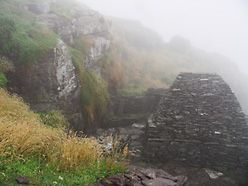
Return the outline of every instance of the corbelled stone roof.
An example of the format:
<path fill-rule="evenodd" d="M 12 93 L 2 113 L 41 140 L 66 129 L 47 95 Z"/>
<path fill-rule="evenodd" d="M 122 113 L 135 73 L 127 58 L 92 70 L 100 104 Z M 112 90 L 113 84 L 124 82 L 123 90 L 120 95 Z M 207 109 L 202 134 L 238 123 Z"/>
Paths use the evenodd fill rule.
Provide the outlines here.
<path fill-rule="evenodd" d="M 154 114 L 152 120 L 149 121 L 148 132 L 148 139 L 145 154 L 147 158 L 160 162 L 165 162 L 173 160 L 205 166 L 217 166 L 234 168 L 239 167 L 247 168 L 248 162 L 248 126 L 243 112 L 234 94 L 229 87 L 219 75 L 215 74 L 205 74 L 181 73 L 176 79 L 174 83 L 165 97 L 161 99 L 160 103 L 157 110 Z"/>

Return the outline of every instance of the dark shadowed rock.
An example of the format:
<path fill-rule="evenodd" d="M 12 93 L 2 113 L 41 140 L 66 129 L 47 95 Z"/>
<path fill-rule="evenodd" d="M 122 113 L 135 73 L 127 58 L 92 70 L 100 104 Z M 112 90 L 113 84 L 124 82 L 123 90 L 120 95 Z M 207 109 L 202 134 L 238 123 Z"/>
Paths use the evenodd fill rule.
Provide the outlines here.
<path fill-rule="evenodd" d="M 176 177 L 177 179 L 176 184 L 177 182 L 176 186 L 182 186 L 186 185 L 188 178 L 185 176 L 180 176 L 182 175 Z"/>
<path fill-rule="evenodd" d="M 18 184 L 29 184 L 29 181 L 27 177 L 22 175 L 19 176 L 15 178 L 17 179 L 14 180 L 16 180 Z"/>

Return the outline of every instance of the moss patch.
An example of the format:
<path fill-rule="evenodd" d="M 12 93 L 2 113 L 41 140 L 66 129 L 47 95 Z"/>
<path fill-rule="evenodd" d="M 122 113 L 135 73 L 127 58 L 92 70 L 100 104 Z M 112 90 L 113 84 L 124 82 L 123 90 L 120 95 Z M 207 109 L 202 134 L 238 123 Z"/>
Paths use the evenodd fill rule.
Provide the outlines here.
<path fill-rule="evenodd" d="M 81 87 L 81 99 L 82 105 L 84 112 L 84 114 L 87 120 L 90 121 L 94 120 L 94 116 L 95 114 L 99 117 L 100 117 L 105 113 L 109 96 L 107 88 L 107 83 L 100 77 L 99 77 L 95 74 L 89 70 L 83 68 L 83 56 L 81 52 L 77 50 L 70 47 L 69 48 L 70 52 L 72 55 L 72 59 L 75 66 L 76 67 L 79 80 Z"/>

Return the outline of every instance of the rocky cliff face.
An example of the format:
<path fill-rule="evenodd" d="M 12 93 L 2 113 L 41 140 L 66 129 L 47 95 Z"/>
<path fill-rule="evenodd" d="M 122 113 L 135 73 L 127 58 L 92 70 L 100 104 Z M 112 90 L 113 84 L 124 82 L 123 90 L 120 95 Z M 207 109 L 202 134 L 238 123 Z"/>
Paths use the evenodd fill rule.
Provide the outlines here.
<path fill-rule="evenodd" d="M 73 46 L 78 37 L 87 35 L 92 37 L 93 43 L 88 48 L 84 56 L 85 63 L 85 67 L 90 69 L 94 72 L 100 75 L 100 69 L 97 64 L 97 62 L 106 52 L 110 46 L 110 41 L 103 36 L 108 32 L 108 25 L 102 15 L 84 5 L 72 7 L 68 13 L 68 17 L 59 16 L 52 11 L 51 8 L 53 6 L 61 6 L 61 1 L 55 1 L 48 3 L 28 3 L 22 4 L 19 6 L 36 14 L 36 18 L 35 18 L 37 22 L 46 26 L 51 29 L 56 31 L 66 43 Z"/>
<path fill-rule="evenodd" d="M 48 10 L 51 8 L 43 8 L 43 11 L 35 11 L 40 7 L 45 7 L 48 5 L 46 4 L 41 5 L 37 4 L 38 7 L 36 7 L 32 4 L 31 8 L 28 3 L 29 10 L 36 13 L 36 21 L 41 24 L 45 25 L 51 29 L 55 30 L 62 38 L 67 44 L 73 45 L 75 40 L 80 36 L 84 35 L 91 36 L 94 42 L 85 53 L 85 63 L 86 67 L 91 69 L 99 74 L 100 74 L 100 70 L 97 65 L 97 61 L 105 54 L 108 49 L 110 45 L 110 41 L 102 36 L 108 32 L 108 26 L 104 19 L 102 15 L 95 11 L 83 5 L 79 7 L 72 7 L 68 14 L 69 14 L 70 18 L 69 20 L 55 14 Z M 55 5 L 51 4 L 51 6 L 56 6 L 56 2 Z M 57 1 L 57 5 L 61 2 Z M 21 6 L 25 6 L 25 4 Z"/>
<path fill-rule="evenodd" d="M 15 92 L 23 96 L 25 100 L 29 103 L 32 109 L 40 111 L 44 111 L 54 109 L 59 107 L 64 110 L 70 115 L 72 114 L 76 114 L 79 121 L 72 122 L 83 122 L 81 110 L 80 106 L 77 105 L 80 101 L 80 86 L 77 77 L 75 68 L 72 62 L 72 58 L 66 45 L 63 41 L 59 40 L 57 44 L 43 59 L 39 59 L 35 61 L 31 68 L 28 69 L 24 66 L 16 62 L 16 70 L 15 74 L 10 75 L 11 82 L 9 83 L 9 87 L 12 87 Z"/>
<path fill-rule="evenodd" d="M 94 38 L 94 45 L 91 45 L 87 51 L 86 50 L 86 54 L 84 60 L 85 67 L 92 70 L 94 72 L 100 76 L 101 74 L 101 69 L 98 65 L 97 63 L 99 59 L 101 59 L 105 54 L 109 48 L 110 46 L 110 41 L 104 38 L 105 37 L 99 37 L 99 36 Z"/>
<path fill-rule="evenodd" d="M 83 130 L 85 122 L 83 118 L 80 94 L 81 94 L 80 86 L 75 67 L 72 61 L 72 57 L 67 45 L 74 47 L 75 42 L 79 37 L 87 35 L 93 41 L 84 49 L 84 61 L 83 66 L 101 76 L 100 68 L 96 62 L 106 53 L 110 46 L 110 41 L 104 37 L 108 31 L 108 26 L 103 17 L 97 12 L 92 10 L 84 5 L 80 6 L 75 6 L 72 4 L 68 4 L 69 7 L 66 7 L 68 2 L 58 0 L 54 1 L 48 1 L 45 3 L 23 3 L 19 5 L 20 8 L 32 12 L 35 16 L 35 21 L 57 32 L 61 36 L 62 40 L 58 40 L 57 45 L 41 59 L 36 59 L 30 68 L 25 67 L 17 61 L 15 62 L 16 68 L 15 74 L 10 75 L 9 87 L 11 87 L 13 91 L 23 96 L 25 100 L 29 103 L 31 108 L 35 110 L 42 111 L 58 108 L 63 110 L 76 130 Z M 56 11 L 56 6 L 62 7 L 66 9 L 66 16 L 60 15 L 60 12 Z"/>

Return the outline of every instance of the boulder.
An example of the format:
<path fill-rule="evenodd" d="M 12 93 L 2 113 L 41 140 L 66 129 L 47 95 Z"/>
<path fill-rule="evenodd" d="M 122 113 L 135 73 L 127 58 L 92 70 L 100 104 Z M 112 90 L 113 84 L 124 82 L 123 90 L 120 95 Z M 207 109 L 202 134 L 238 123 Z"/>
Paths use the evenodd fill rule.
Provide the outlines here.
<path fill-rule="evenodd" d="M 25 176 L 21 175 L 17 177 L 16 176 L 15 181 L 19 184 L 29 184 L 29 179 Z"/>

